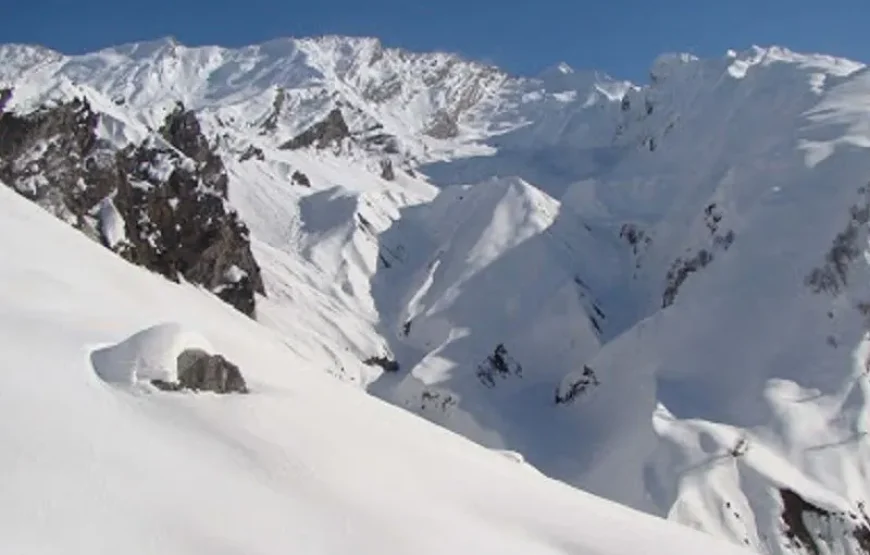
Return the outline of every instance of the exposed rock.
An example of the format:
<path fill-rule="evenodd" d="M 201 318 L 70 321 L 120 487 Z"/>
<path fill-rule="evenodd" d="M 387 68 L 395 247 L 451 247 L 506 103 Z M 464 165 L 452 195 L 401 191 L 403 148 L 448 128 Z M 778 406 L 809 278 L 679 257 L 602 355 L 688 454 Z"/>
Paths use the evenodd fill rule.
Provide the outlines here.
<path fill-rule="evenodd" d="M 307 187 L 311 187 L 311 182 L 307 175 L 298 170 L 295 170 L 291 177 L 292 183 L 302 186 Z"/>
<path fill-rule="evenodd" d="M 435 410 L 442 412 L 446 412 L 452 407 L 457 405 L 457 401 L 452 394 L 446 391 L 430 388 L 423 391 L 420 398 L 420 410 L 424 412 Z"/>
<path fill-rule="evenodd" d="M 112 155 L 99 156 L 95 131 L 99 119 L 86 100 L 77 99 L 51 108 L 42 108 L 24 116 L 6 112 L 0 114 L 0 179 L 23 196 L 37 203 L 56 216 L 96 237 L 93 219 L 89 217 L 88 211 L 111 192 L 114 183 Z M 96 171 L 98 166 L 108 168 L 106 172 L 108 179 L 100 179 Z"/>
<path fill-rule="evenodd" d="M 391 181 L 395 180 L 395 174 L 392 163 L 389 159 L 385 159 L 380 161 L 381 173 L 381 178 L 386 180 Z"/>
<path fill-rule="evenodd" d="M 222 161 L 208 146 L 194 114 L 180 106 L 167 117 L 160 134 L 185 155 L 151 140 L 119 151 L 97 140 L 95 131 L 99 118 L 85 99 L 74 100 L 21 116 L 9 113 L 0 114 L 0 179 L 20 193 L 95 239 L 99 240 L 129 260 L 176 281 L 182 277 L 190 282 L 204 286 L 246 314 L 254 315 L 254 292 L 264 293 L 259 267 L 251 254 L 247 228 L 226 205 L 227 177 Z M 125 242 L 109 245 L 100 234 L 98 217 L 101 203 L 109 196 L 124 225 Z M 228 270 L 234 267 L 240 269 L 237 280 L 228 280 Z"/>
<path fill-rule="evenodd" d="M 662 309 L 670 306 L 675 300 L 681 286 L 691 274 L 708 265 L 713 259 L 712 254 L 705 249 L 701 249 L 696 255 L 689 259 L 678 258 L 672 265 L 666 276 L 667 283 L 662 300 Z"/>
<path fill-rule="evenodd" d="M 277 88 L 275 97 L 273 101 L 272 111 L 261 126 L 264 133 L 274 132 L 277 127 L 278 119 L 280 117 L 282 108 L 286 100 L 286 92 L 282 87 Z"/>
<path fill-rule="evenodd" d="M 247 393 L 248 391 L 245 381 L 238 367 L 221 355 L 212 355 L 198 349 L 190 349 L 181 353 L 178 358 L 178 376 L 179 382 L 183 387 L 195 390 L 212 391 L 218 393 Z"/>
<path fill-rule="evenodd" d="M 182 352 L 177 359 L 177 366 L 178 382 L 169 382 L 162 380 L 152 380 L 152 384 L 164 391 L 178 391 L 186 389 L 197 391 L 210 391 L 221 394 L 232 393 L 248 393 L 247 385 L 238 367 L 221 355 L 213 355 L 199 349 L 189 349 Z"/>
<path fill-rule="evenodd" d="M 380 151 L 389 154 L 397 154 L 399 151 L 398 139 L 393 135 L 386 133 L 378 133 L 361 138 L 360 141 L 364 148 L 371 151 Z"/>
<path fill-rule="evenodd" d="M 393 74 L 380 83 L 371 83 L 363 90 L 363 97 L 367 100 L 377 103 L 383 103 L 397 96 L 402 91 L 402 80 L 399 75 Z"/>
<path fill-rule="evenodd" d="M 218 154 L 210 147 L 206 138 L 202 133 L 199 122 L 194 112 L 186 110 L 183 104 L 178 102 L 174 111 L 169 114 L 159 132 L 168 142 L 197 164 L 197 172 L 204 183 L 226 198 L 228 178 L 223 162 Z"/>
<path fill-rule="evenodd" d="M 573 402 L 580 395 L 592 387 L 601 385 L 594 371 L 588 366 L 584 365 L 582 373 L 575 379 L 571 379 L 566 383 L 556 389 L 555 394 L 555 404 L 565 404 Z"/>
<path fill-rule="evenodd" d="M 793 545 L 813 555 L 835 552 L 858 553 L 870 554 L 870 520 L 864 512 L 863 503 L 859 502 L 857 511 L 846 513 L 832 512 L 807 501 L 797 493 L 789 489 L 781 489 L 780 495 L 783 506 L 782 518 L 785 528 L 784 533 Z M 838 531 L 835 536 L 834 530 Z"/>
<path fill-rule="evenodd" d="M 455 117 L 445 110 L 440 110 L 434 114 L 432 120 L 427 127 L 424 133 L 436 139 L 446 139 L 455 138 L 459 133 L 458 125 Z"/>
<path fill-rule="evenodd" d="M 478 366 L 476 374 L 481 383 L 490 388 L 495 387 L 497 377 L 506 378 L 511 375 L 522 377 L 522 366 L 510 357 L 507 350 L 503 344 L 498 344 L 492 355 L 488 356 L 486 360 Z"/>
<path fill-rule="evenodd" d="M 262 149 L 253 145 L 251 145 L 245 150 L 239 158 L 239 162 L 244 162 L 251 159 L 256 159 L 260 161 L 265 160 L 265 156 Z"/>
<path fill-rule="evenodd" d="M 282 149 L 294 150 L 309 147 L 313 145 L 319 149 L 323 149 L 335 144 L 346 138 L 351 136 L 347 125 L 339 109 L 333 109 L 324 120 L 313 125 L 294 138 L 278 147 Z"/>
<path fill-rule="evenodd" d="M 362 361 L 369 366 L 379 366 L 386 372 L 395 372 L 399 371 L 400 367 L 399 363 L 396 361 L 384 356 L 375 356 Z"/>
<path fill-rule="evenodd" d="M 3 113 L 5 106 L 12 97 L 12 89 L 8 88 L 0 88 L 0 113 Z"/>
<path fill-rule="evenodd" d="M 849 220 L 844 230 L 837 234 L 833 241 L 832 248 L 825 254 L 825 263 L 821 267 L 813 269 L 805 279 L 806 285 L 811 288 L 814 293 L 826 292 L 832 295 L 837 295 L 848 283 L 848 271 L 852 262 L 860 256 L 863 250 L 861 246 L 866 242 L 867 232 L 866 225 L 870 219 L 870 196 L 866 187 L 862 187 L 859 191 L 862 197 L 860 201 L 851 207 Z"/>
<path fill-rule="evenodd" d="M 627 223 L 622 225 L 619 237 L 627 242 L 632 248 L 633 254 L 637 256 L 641 253 L 641 250 L 647 247 L 651 244 L 652 240 L 645 232 L 645 231 L 636 224 L 632 223 Z"/>

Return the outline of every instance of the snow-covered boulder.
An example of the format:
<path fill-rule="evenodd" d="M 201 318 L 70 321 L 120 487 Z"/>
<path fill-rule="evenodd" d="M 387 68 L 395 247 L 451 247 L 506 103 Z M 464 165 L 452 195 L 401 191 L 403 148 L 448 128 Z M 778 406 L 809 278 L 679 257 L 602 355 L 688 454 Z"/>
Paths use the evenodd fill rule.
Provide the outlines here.
<path fill-rule="evenodd" d="M 177 390 L 181 389 L 208 390 L 220 393 L 247 392 L 247 387 L 238 367 L 219 354 L 215 354 L 209 342 L 199 334 L 186 329 L 177 323 L 163 323 L 143 330 L 116 344 L 94 351 L 90 357 L 95 373 L 106 382 L 114 384 L 133 385 L 141 383 L 150 383 L 163 390 Z"/>

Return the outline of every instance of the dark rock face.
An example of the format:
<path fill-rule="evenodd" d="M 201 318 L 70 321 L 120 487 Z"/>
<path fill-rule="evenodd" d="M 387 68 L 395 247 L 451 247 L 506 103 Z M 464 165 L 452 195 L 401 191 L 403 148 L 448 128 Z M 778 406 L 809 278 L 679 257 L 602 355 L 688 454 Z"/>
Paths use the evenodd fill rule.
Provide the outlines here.
<path fill-rule="evenodd" d="M 131 145 L 120 151 L 99 141 L 95 132 L 99 119 L 86 100 L 77 99 L 49 108 L 43 108 L 26 115 L 0 113 L 0 179 L 23 195 L 95 239 L 101 238 L 101 227 L 96 215 L 104 199 L 112 197 L 112 204 L 122 220 L 126 239 L 120 244 L 112 245 L 102 236 L 103 242 L 128 260 L 177 281 L 181 278 L 207 288 L 244 313 L 253 316 L 255 308 L 254 292 L 264 293 L 260 270 L 251 252 L 248 229 L 226 205 L 227 175 L 221 159 L 209 146 L 193 113 L 185 111 L 180 104 L 167 118 L 160 132 L 169 145 L 159 140 L 147 140 L 139 146 Z"/>
<path fill-rule="evenodd" d="M 386 180 L 391 181 L 395 180 L 395 174 L 391 160 L 385 159 L 380 162 L 381 170 L 381 178 Z"/>
<path fill-rule="evenodd" d="M 307 175 L 298 170 L 295 170 L 291 177 L 292 182 L 295 184 L 306 187 L 311 187 L 311 182 Z"/>
<path fill-rule="evenodd" d="M 831 248 L 825 255 L 824 263 L 819 267 L 813 269 L 805 278 L 805 283 L 815 294 L 826 293 L 836 296 L 848 285 L 848 276 L 851 263 L 860 256 L 863 251 L 861 246 L 867 235 L 866 225 L 870 219 L 870 185 L 858 188 L 859 200 L 850 207 L 849 221 L 846 226 L 833 240 Z"/>
<path fill-rule="evenodd" d="M 12 89 L 6 88 L 0 88 L 0 113 L 3 112 L 7 103 L 11 98 L 12 94 Z"/>
<path fill-rule="evenodd" d="M 350 132 L 340 110 L 338 109 L 332 109 L 324 120 L 313 125 L 299 135 L 279 147 L 280 149 L 293 150 L 314 146 L 319 149 L 323 149 L 333 145 L 346 138 L 350 137 Z"/>
<path fill-rule="evenodd" d="M 667 282 L 662 299 L 662 309 L 670 306 L 675 300 L 681 286 L 688 278 L 693 273 L 707 266 L 713 259 L 713 255 L 705 249 L 701 249 L 696 255 L 688 259 L 678 257 L 669 270 L 666 278 Z"/>
<path fill-rule="evenodd" d="M 591 388 L 601 385 L 594 371 L 588 366 L 584 365 L 583 371 L 579 377 L 573 380 L 565 387 L 557 387 L 555 394 L 555 404 L 567 404 L 573 402 L 582 394 Z"/>
<path fill-rule="evenodd" d="M 239 162 L 244 162 L 251 159 L 255 159 L 261 161 L 265 161 L 265 155 L 262 149 L 258 147 L 251 145 L 243 152 L 239 158 Z"/>
<path fill-rule="evenodd" d="M 193 112 L 185 110 L 184 105 L 179 102 L 173 112 L 169 114 L 159 132 L 170 144 L 196 163 L 196 172 L 205 185 L 226 198 L 228 179 L 222 159 L 210 147 L 206 138 L 203 134 L 198 120 Z"/>
<path fill-rule="evenodd" d="M 447 139 L 454 138 L 459 135 L 459 130 L 457 122 L 454 116 L 443 110 L 436 113 L 425 131 L 426 134 L 437 139 Z"/>
<path fill-rule="evenodd" d="M 276 95 L 273 101 L 272 111 L 261 125 L 262 130 L 261 134 L 271 133 L 276 130 L 279 118 L 281 114 L 282 108 L 286 100 L 286 91 L 282 88 L 278 88 L 276 91 Z"/>
<path fill-rule="evenodd" d="M 197 349 L 189 349 L 178 355 L 178 383 L 182 388 L 200 391 L 210 391 L 223 394 L 228 393 L 248 393 L 247 385 L 238 367 L 220 355 L 212 355 Z"/>
<path fill-rule="evenodd" d="M 783 507 L 782 517 L 785 535 L 793 548 L 814 555 L 832 552 L 844 552 L 844 549 L 831 549 L 833 544 L 845 544 L 845 552 L 870 554 L 870 520 L 864 511 L 864 502 L 859 502 L 856 511 L 837 513 L 823 509 L 805 500 L 797 493 L 789 489 L 781 489 L 780 494 Z M 840 530 L 836 536 L 826 531 Z"/>
<path fill-rule="evenodd" d="M 384 356 L 374 356 L 376 357 L 371 357 L 363 361 L 363 363 L 369 366 L 379 366 L 386 372 L 395 372 L 399 371 L 400 367 L 399 363 L 396 361 Z"/>
<path fill-rule="evenodd" d="M 95 236 L 94 221 L 87 211 L 108 194 L 112 187 L 111 167 L 113 159 L 97 141 L 95 130 L 99 120 L 86 100 L 76 100 L 51 108 L 43 108 L 24 116 L 8 112 L 0 114 L 0 179 L 30 200 L 34 201 L 61 219 Z"/>
<path fill-rule="evenodd" d="M 505 379 L 509 376 L 514 375 L 520 377 L 522 376 L 522 366 L 511 357 L 503 343 L 496 346 L 492 355 L 488 356 L 485 361 L 478 365 L 476 375 L 483 385 L 489 388 L 495 387 L 497 378 Z"/>

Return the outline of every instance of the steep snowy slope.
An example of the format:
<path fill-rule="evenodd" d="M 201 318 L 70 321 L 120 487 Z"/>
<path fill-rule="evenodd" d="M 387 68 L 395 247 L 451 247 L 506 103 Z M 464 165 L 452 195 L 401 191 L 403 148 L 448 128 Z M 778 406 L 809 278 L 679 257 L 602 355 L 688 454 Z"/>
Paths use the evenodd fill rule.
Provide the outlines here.
<path fill-rule="evenodd" d="M 119 551 L 126 553 L 349 553 L 624 553 L 654 547 L 659 553 L 738 553 L 726 544 L 587 495 L 547 479 L 528 468 L 370 398 L 321 374 L 312 361 L 293 353 L 294 337 L 282 338 L 192 286 L 171 284 L 121 260 L 5 188 L 0 188 L 0 252 L 5 263 L 0 294 L 0 340 L 6 368 L 0 377 L 0 440 L 0 489 L 4 502 L 0 542 L 5 552 L 84 553 Z M 101 379 L 122 374 L 131 354 L 153 361 L 190 346 L 215 349 L 238 363 L 246 374 L 252 393 L 238 396 L 160 392 L 144 384 L 123 384 Z M 121 341 L 126 354 L 119 356 L 102 350 Z"/>
<path fill-rule="evenodd" d="M 866 306 L 868 275 L 868 112 L 865 100 L 870 88 L 866 70 L 834 60 L 774 50 L 721 61 L 674 59 L 662 61 L 667 72 L 650 87 L 649 94 L 685 95 L 679 120 L 654 151 L 623 162 L 613 173 L 574 187 L 581 213 L 594 197 L 600 217 L 636 215 L 631 221 L 649 240 L 638 243 L 637 299 L 651 316 L 608 345 L 588 364 L 601 379 L 596 395 L 569 408 L 580 421 L 597 423 L 575 437 L 596 454 L 571 481 L 594 492 L 777 553 L 794 548 L 815 552 L 866 552 L 867 445 Z M 785 542 L 781 533 L 781 512 L 803 515 L 810 529 L 805 533 L 785 517 Z"/>

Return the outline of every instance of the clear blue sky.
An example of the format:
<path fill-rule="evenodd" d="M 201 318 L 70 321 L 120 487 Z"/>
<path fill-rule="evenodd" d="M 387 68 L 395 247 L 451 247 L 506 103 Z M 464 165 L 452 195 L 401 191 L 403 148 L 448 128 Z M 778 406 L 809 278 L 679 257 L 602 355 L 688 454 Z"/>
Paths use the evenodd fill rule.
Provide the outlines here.
<path fill-rule="evenodd" d="M 442 49 L 495 63 L 513 72 L 529 74 L 562 60 L 577 68 L 603 70 L 617 77 L 644 81 L 651 59 L 663 51 L 689 51 L 704 56 L 720 56 L 729 48 L 742 49 L 754 44 L 777 44 L 801 51 L 820 51 L 870 62 L 870 0 L 664 0 L 404 0 L 147 0 L 135 2 L 128 0 L 3 0 L 0 42 L 38 43 L 72 54 L 115 44 L 172 35 L 185 44 L 216 44 L 236 46 L 283 36 L 342 34 L 379 36 L 386 45 L 421 50 Z"/>

